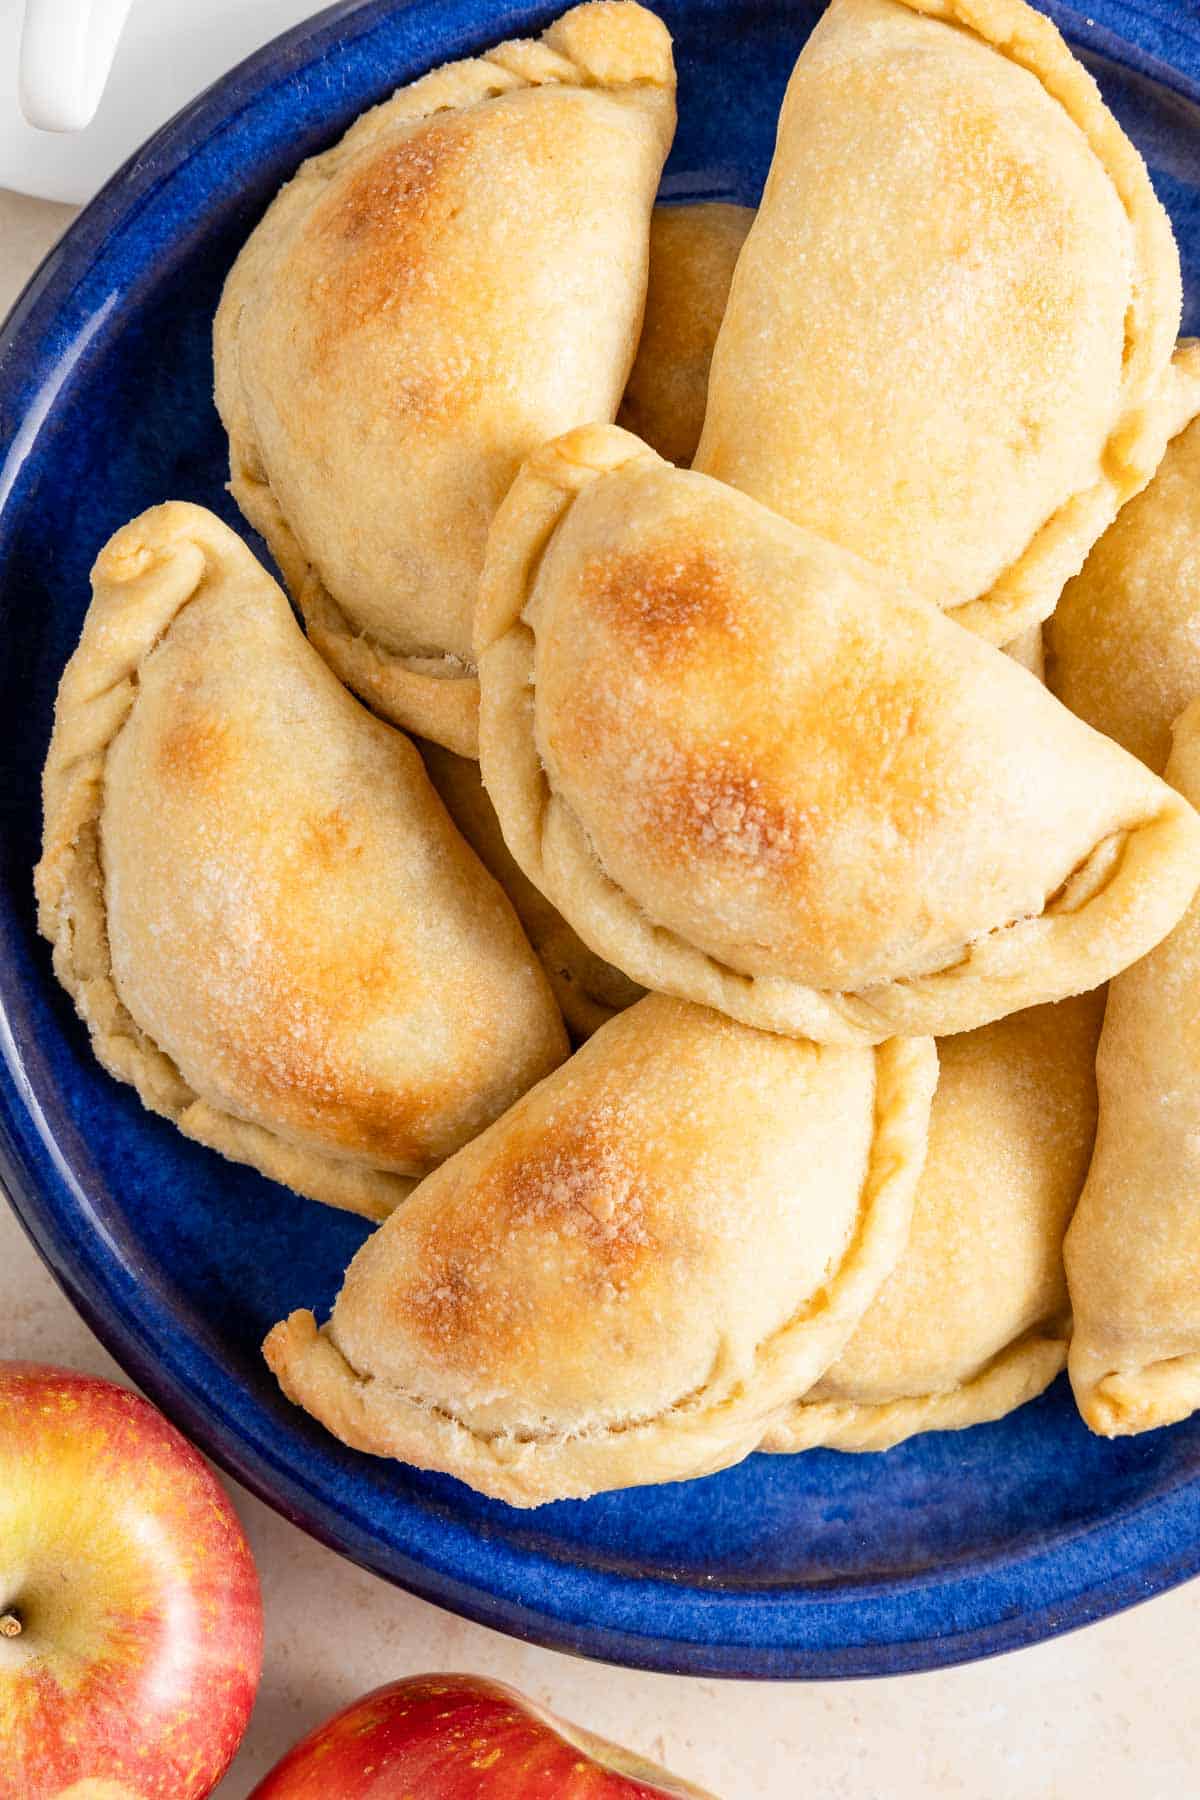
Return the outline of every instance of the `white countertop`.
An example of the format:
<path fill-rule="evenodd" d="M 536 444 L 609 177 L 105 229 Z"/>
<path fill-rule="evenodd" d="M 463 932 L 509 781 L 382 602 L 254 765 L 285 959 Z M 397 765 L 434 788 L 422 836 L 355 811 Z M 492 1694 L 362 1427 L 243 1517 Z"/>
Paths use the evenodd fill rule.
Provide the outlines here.
<path fill-rule="evenodd" d="M 1200 1791 L 1200 1708 L 1196 1703 L 1196 1648 L 1200 1641 L 1200 1582 L 1073 1636 L 989 1663 L 890 1681 L 775 1686 L 701 1681 L 620 1671 L 531 1648 L 454 1618 L 353 1568 L 237 1489 L 233 1490 L 262 1575 L 267 1625 L 265 1670 L 257 1708 L 233 1771 L 219 1790 L 221 1800 L 241 1800 L 287 1747 L 314 1724 L 372 1686 L 410 1673 L 462 1669 L 502 1678 L 592 1730 L 642 1750 L 727 1800 L 1184 1800 Z M 58 1363 L 119 1378 L 119 1371 L 50 1280 L 0 1197 L 0 1354 Z M 0 316 L 72 213 L 71 209 L 0 192 Z"/>

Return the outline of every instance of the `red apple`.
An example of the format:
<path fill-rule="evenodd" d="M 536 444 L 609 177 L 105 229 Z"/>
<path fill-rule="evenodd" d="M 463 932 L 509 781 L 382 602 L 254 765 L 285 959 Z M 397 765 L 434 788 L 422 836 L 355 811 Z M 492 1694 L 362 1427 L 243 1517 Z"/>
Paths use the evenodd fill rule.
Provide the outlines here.
<path fill-rule="evenodd" d="M 0 1362 L 0 1800 L 55 1800 L 66 1792 L 99 1797 L 127 1791 L 132 1800 L 200 1800 L 214 1789 L 240 1742 L 254 1701 L 262 1659 L 262 1606 L 256 1571 L 242 1528 L 224 1491 L 197 1452 L 147 1401 L 109 1382 L 43 1366 Z"/>
<path fill-rule="evenodd" d="M 384 1686 L 351 1705 L 297 1744 L 253 1792 L 249 1800 L 477 1800 L 692 1800 L 712 1800 L 711 1796 L 629 1752 L 555 1718 L 510 1687 L 464 1674 L 415 1677 Z"/>

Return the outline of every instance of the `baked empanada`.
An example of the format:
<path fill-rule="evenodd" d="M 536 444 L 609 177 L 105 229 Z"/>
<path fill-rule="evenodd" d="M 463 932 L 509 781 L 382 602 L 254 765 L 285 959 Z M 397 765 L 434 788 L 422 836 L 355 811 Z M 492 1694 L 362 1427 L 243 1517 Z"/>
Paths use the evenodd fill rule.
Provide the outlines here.
<path fill-rule="evenodd" d="M 1195 903 L 1165 942 L 1112 983 L 1097 1059 L 1100 1112 L 1094 1157 L 1066 1246 L 1066 1267 L 1075 1321 L 1068 1368 L 1080 1412 L 1092 1431 L 1108 1436 L 1131 1434 L 1180 1420 L 1200 1406 L 1200 903 Z M 1193 702 L 1176 725 L 1166 777 L 1193 800 L 1200 800 L 1200 702 Z"/>
<path fill-rule="evenodd" d="M 636 1002 L 644 990 L 591 951 L 518 866 L 504 840 L 496 814 L 482 782 L 479 764 L 431 743 L 420 745 L 428 776 L 464 838 L 507 895 L 541 961 L 566 1022 L 577 1038 L 585 1038 L 619 1011 Z"/>
<path fill-rule="evenodd" d="M 1183 408 L 1175 435 L 1150 485 L 1126 506 L 1090 554 L 1080 574 L 1067 585 L 1048 628 L 1049 685 L 1071 710 L 1161 773 L 1171 751 L 1171 724 L 1200 691 L 1200 418 L 1200 343 L 1187 343 L 1176 357 Z"/>
<path fill-rule="evenodd" d="M 362 709 L 303 638 L 284 596 L 239 538 L 203 509 L 177 502 L 153 509 L 119 531 L 99 556 L 81 641 L 62 678 L 44 783 L 45 847 L 36 877 L 42 933 L 53 942 L 55 970 L 88 1026 L 99 1061 L 187 1134 L 317 1199 L 382 1217 L 419 1177 L 485 1126 L 567 1054 L 565 1034 L 550 991 L 508 902 L 451 824 L 410 742 Z"/>
<path fill-rule="evenodd" d="M 1169 363 L 1181 312 L 1180 264 L 1169 224 L 1141 160 L 1052 24 L 1019 0 L 834 0 L 796 61 L 762 204 L 740 258 L 712 363 L 706 419 L 695 466 L 739 487 L 793 520 L 885 567 L 994 643 L 1004 643 L 1051 612 L 1061 589 L 1120 506 L 1150 478 L 1165 445 Z"/>
<path fill-rule="evenodd" d="M 574 1057 L 429 1178 L 354 1258 L 328 1324 L 319 1332 L 311 1312 L 296 1312 L 268 1336 L 264 1352 L 286 1393 L 352 1446 L 456 1475 L 481 1491 L 520 1506 L 710 1473 L 754 1450 L 772 1413 L 806 1390 L 836 1356 L 903 1249 L 926 1142 L 937 1055 L 929 1039 L 894 1040 L 876 1049 L 822 1047 L 748 1029 L 706 1010 L 653 994 L 602 1027 Z"/>
<path fill-rule="evenodd" d="M 1086 1175 L 1096 1128 L 1095 1052 L 1105 1001 L 1101 990 L 1050 1006 L 1035 1008 L 942 1042 L 926 1164 L 917 1190 L 908 1245 L 839 1359 L 769 1433 L 764 1448 L 791 1451 L 822 1445 L 856 1451 L 882 1450 L 919 1431 L 957 1429 L 1000 1417 L 1039 1394 L 1066 1364 L 1069 1314 L 1062 1241 Z"/>
<path fill-rule="evenodd" d="M 322 656 L 379 713 L 463 754 L 475 754 L 478 692 L 471 659 L 471 620 L 488 523 L 524 455 L 571 424 L 615 416 L 635 350 L 646 288 L 649 223 L 657 182 L 674 130 L 674 72 L 667 28 L 632 0 L 605 0 L 570 10 L 539 39 L 508 42 L 482 57 L 437 69 L 362 118 L 333 150 L 306 163 L 276 199 L 246 245 L 226 285 L 215 326 L 217 402 L 230 438 L 232 490 L 248 520 L 265 536 Z"/>
<path fill-rule="evenodd" d="M 499 512 L 491 535 L 477 618 L 483 777 L 516 861 L 593 949 L 642 985 L 714 1006 L 749 1023 L 827 1042 L 874 1042 L 898 1033 L 944 1034 L 1097 985 L 1151 947 L 1179 919 L 1200 877 L 1200 820 L 1176 793 L 1057 703 L 1029 673 L 864 562 L 702 474 L 672 469 L 627 432 L 610 425 L 576 430 L 531 457 Z"/>
<path fill-rule="evenodd" d="M 754 209 L 725 203 L 656 205 L 651 223 L 648 288 L 640 341 L 617 421 L 638 435 L 668 461 L 686 467 L 695 455 L 704 417 L 710 361 L 739 252 L 754 217 Z"/>

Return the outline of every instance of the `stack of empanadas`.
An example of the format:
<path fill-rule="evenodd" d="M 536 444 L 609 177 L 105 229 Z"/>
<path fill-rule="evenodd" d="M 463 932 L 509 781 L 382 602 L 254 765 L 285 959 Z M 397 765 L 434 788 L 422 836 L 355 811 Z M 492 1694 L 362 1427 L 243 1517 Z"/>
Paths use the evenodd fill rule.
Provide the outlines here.
<path fill-rule="evenodd" d="M 328 1317 L 295 1310 L 264 1347 L 283 1390 L 352 1446 L 449 1473 L 517 1506 L 709 1473 L 758 1450 L 882 1450 L 918 1432 L 995 1420 L 1042 1391 L 1067 1363 L 1087 1423 L 1109 1433 L 1181 1418 L 1200 1402 L 1200 1232 L 1193 1219 L 1200 1126 L 1200 701 L 1185 715 L 1163 780 L 1170 722 L 1200 691 L 1199 357 L 1179 349 L 1180 261 L 1142 161 L 1051 24 L 1019 0 L 835 0 L 796 63 L 760 208 L 654 205 L 676 109 L 670 36 L 636 0 L 590 0 L 543 34 L 435 71 L 370 112 L 275 199 L 231 270 L 215 325 L 216 387 L 238 505 L 268 541 L 308 635 L 246 546 L 210 513 L 172 502 L 127 525 L 100 554 L 81 642 L 64 675 L 46 774 L 41 924 L 103 1064 L 187 1134 L 308 1195 L 379 1218 Z"/>

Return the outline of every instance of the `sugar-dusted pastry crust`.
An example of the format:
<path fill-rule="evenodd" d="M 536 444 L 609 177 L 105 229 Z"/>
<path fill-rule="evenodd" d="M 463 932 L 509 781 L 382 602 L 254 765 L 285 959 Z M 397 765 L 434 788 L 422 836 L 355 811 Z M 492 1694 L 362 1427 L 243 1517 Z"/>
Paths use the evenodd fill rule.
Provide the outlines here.
<path fill-rule="evenodd" d="M 919 1431 L 958 1429 L 1002 1416 L 1039 1394 L 1066 1364 L 1069 1310 L 1062 1241 L 1087 1173 L 1096 1126 L 1095 1050 L 1105 1005 L 1103 991 L 1032 1009 L 943 1042 L 926 1162 L 914 1204 L 913 1222 L 906 1250 L 836 1363 L 769 1432 L 763 1448 L 788 1452 L 823 1445 L 853 1451 L 882 1450 Z"/>
<path fill-rule="evenodd" d="M 781 114 L 776 150 L 760 210 L 742 252 L 713 358 L 705 426 L 695 465 L 889 570 L 993 643 L 1004 643 L 1051 613 L 1063 585 L 1122 505 L 1146 484 L 1163 453 L 1172 408 L 1170 358 L 1182 307 L 1178 251 L 1143 162 L 1052 23 L 1020 0 L 834 0 L 798 58 Z"/>
<path fill-rule="evenodd" d="M 1119 749 L 1081 725 L 1023 670 L 864 563 L 701 474 L 673 469 L 616 426 L 573 431 L 528 460 L 492 530 L 477 619 L 483 775 L 510 848 L 525 872 L 596 952 L 646 986 L 716 1007 L 751 1024 L 830 1042 L 878 1041 L 897 1032 L 947 1034 L 1097 985 L 1155 944 L 1181 915 L 1200 877 L 1200 822 L 1185 801 Z"/>
<path fill-rule="evenodd" d="M 426 1181 L 354 1258 L 328 1324 L 319 1332 L 311 1312 L 296 1312 L 269 1335 L 264 1351 L 284 1390 L 350 1445 L 454 1474 L 483 1492 L 524 1507 L 622 1486 L 694 1477 L 727 1466 L 755 1448 L 771 1415 L 807 1389 L 836 1356 L 903 1248 L 926 1143 L 937 1056 L 930 1040 L 895 1040 L 876 1049 L 823 1047 L 750 1030 L 709 1011 L 652 994 L 601 1028 L 571 1060 Z"/>
<path fill-rule="evenodd" d="M 545 439 L 582 420 L 614 417 L 634 354 L 645 295 L 650 211 L 674 127 L 674 75 L 669 34 L 657 18 L 630 0 L 597 0 L 566 13 L 538 40 L 509 41 L 482 57 L 437 69 L 364 116 L 335 148 L 303 165 L 249 239 L 227 282 L 215 324 L 216 400 L 230 438 L 231 488 L 245 515 L 267 540 L 322 656 L 376 712 L 464 755 L 476 754 L 477 684 L 471 658 L 471 616 L 488 523 L 524 455 Z"/>
<path fill-rule="evenodd" d="M 1179 410 L 1165 455 L 1150 485 L 1126 506 L 1092 550 L 1080 574 L 1067 584 L 1047 631 L 1049 685 L 1073 712 L 1161 773 L 1170 753 L 1172 723 L 1200 690 L 1200 418 L 1200 341 L 1181 343 L 1176 358 Z"/>
<path fill-rule="evenodd" d="M 611 1017 L 640 998 L 644 990 L 591 951 L 518 866 L 505 843 L 495 811 L 483 785 L 478 763 L 430 743 L 419 746 L 429 777 L 460 832 L 507 895 L 541 961 L 567 1025 L 578 1040 L 588 1036 Z"/>
<path fill-rule="evenodd" d="M 656 205 L 651 223 L 649 273 L 644 321 L 636 355 L 616 422 L 638 435 L 668 461 L 683 466 L 690 464 L 697 448 L 704 417 L 709 367 L 737 258 L 754 217 L 754 208 L 716 202 Z"/>
<path fill-rule="evenodd" d="M 93 602 L 62 680 L 44 781 L 45 843 L 36 878 L 41 930 L 54 946 L 54 969 L 87 1025 L 100 1063 L 188 1135 L 312 1197 L 381 1218 L 421 1177 L 557 1063 L 568 1048 L 556 1006 L 507 901 L 451 825 L 409 742 L 360 708 L 305 641 L 281 592 L 234 533 L 200 507 L 169 502 L 119 530 L 96 561 Z"/>
<path fill-rule="evenodd" d="M 1081 1415 L 1092 1430 L 1107 1437 L 1132 1434 L 1184 1419 L 1200 1405 L 1200 905 L 1195 903 L 1166 941 L 1112 983 L 1097 1060 L 1100 1112 L 1095 1150 L 1086 1185 L 1066 1243 L 1066 1266 L 1075 1321 L 1068 1368 Z M 1200 701 L 1193 701 L 1177 723 L 1166 776 L 1185 794 L 1200 800 Z"/>

